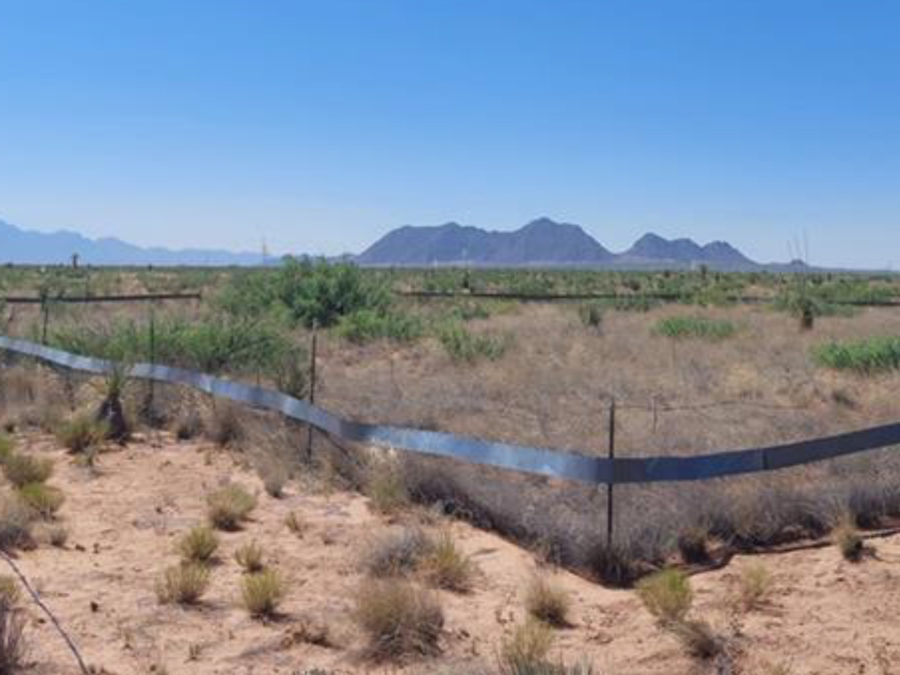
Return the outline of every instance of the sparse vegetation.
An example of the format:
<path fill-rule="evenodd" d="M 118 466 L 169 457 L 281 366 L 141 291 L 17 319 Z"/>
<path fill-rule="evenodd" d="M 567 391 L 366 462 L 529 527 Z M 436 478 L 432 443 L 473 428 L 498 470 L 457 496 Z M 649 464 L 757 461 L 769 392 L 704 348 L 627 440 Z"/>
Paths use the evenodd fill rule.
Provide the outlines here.
<path fill-rule="evenodd" d="M 0 601 L 0 675 L 13 675 L 24 670 L 27 647 L 25 636 L 25 618 L 13 605 Z"/>
<path fill-rule="evenodd" d="M 296 512 L 292 511 L 285 517 L 285 525 L 296 537 L 302 537 L 307 528 L 307 525 L 300 515 L 299 517 Z"/>
<path fill-rule="evenodd" d="M 736 331 L 735 325 L 730 321 L 722 319 L 718 320 L 705 317 L 695 316 L 691 317 L 672 317 L 660 320 L 656 325 L 655 331 L 660 335 L 671 338 L 681 339 L 690 338 L 712 340 L 722 340 L 732 336 Z"/>
<path fill-rule="evenodd" d="M 7 575 L 0 575 L 0 605 L 4 605 L 8 607 L 14 607 L 19 603 L 21 595 L 18 583 L 14 577 Z"/>
<path fill-rule="evenodd" d="M 62 423 L 56 429 L 56 437 L 60 444 L 67 448 L 71 453 L 83 453 L 102 444 L 108 435 L 108 428 L 106 424 L 98 421 L 91 415 L 84 413 L 77 415 Z"/>
<path fill-rule="evenodd" d="M 218 537 L 212 528 L 205 526 L 195 526 L 178 541 L 178 549 L 185 563 L 207 564 L 211 562 L 219 546 L 219 541 Z"/>
<path fill-rule="evenodd" d="M 233 531 L 239 529 L 241 525 L 248 517 L 256 505 L 256 497 L 247 492 L 244 488 L 236 484 L 230 484 L 225 487 L 207 496 L 208 512 L 209 519 L 214 526 L 225 531 Z"/>
<path fill-rule="evenodd" d="M 688 577 L 682 572 L 673 568 L 669 568 L 653 574 L 641 580 L 637 585 L 637 592 L 647 610 L 663 624 L 682 622 L 691 606 L 693 596 Z"/>
<path fill-rule="evenodd" d="M 285 583 L 280 573 L 272 569 L 266 569 L 257 573 L 245 575 L 242 581 L 242 598 L 244 606 L 252 616 L 264 618 L 273 616 L 284 597 L 286 590 Z"/>
<path fill-rule="evenodd" d="M 554 584 L 545 577 L 540 576 L 533 579 L 526 590 L 525 601 L 526 610 L 534 618 L 555 627 L 565 627 L 569 625 L 568 617 L 570 605 L 570 599 L 565 590 Z"/>
<path fill-rule="evenodd" d="M 511 637 L 502 644 L 500 655 L 501 672 L 505 675 L 525 675 L 531 673 L 539 673 L 554 672 L 552 664 L 548 660 L 548 656 L 553 643 L 553 634 L 550 628 L 546 623 L 534 619 L 530 619 L 519 625 L 514 631 Z"/>
<path fill-rule="evenodd" d="M 859 532 L 856 526 L 855 520 L 850 515 L 845 515 L 840 520 L 832 532 L 832 536 L 834 541 L 844 558 L 851 562 L 858 562 L 862 559 L 865 548 L 864 541 Z"/>
<path fill-rule="evenodd" d="M 710 659 L 722 653 L 724 647 L 723 640 L 706 621 L 680 620 L 667 624 L 666 628 L 682 643 L 690 655 L 700 659 Z"/>
<path fill-rule="evenodd" d="M 242 568 L 247 573 L 256 573 L 262 571 L 264 567 L 264 552 L 262 547 L 254 541 L 240 546 L 235 552 L 235 560 Z"/>
<path fill-rule="evenodd" d="M 65 496 L 60 489 L 42 483 L 37 482 L 24 485 L 18 490 L 18 496 L 28 507 L 32 509 L 42 518 L 49 519 L 53 518 L 65 501 Z"/>
<path fill-rule="evenodd" d="M 373 461 L 369 468 L 366 492 L 374 508 L 381 513 L 390 514 L 398 511 L 409 505 L 410 499 L 402 467 L 398 462 L 387 459 Z"/>
<path fill-rule="evenodd" d="M 3 496 L 0 500 L 0 549 L 7 551 L 17 548 L 23 548 L 30 547 L 33 543 L 31 527 L 35 516 L 33 511 L 19 499 L 15 499 Z"/>
<path fill-rule="evenodd" d="M 456 361 L 472 363 L 482 358 L 489 360 L 496 360 L 502 357 L 509 345 L 509 337 L 481 334 L 476 334 L 469 331 L 464 324 L 454 321 L 448 321 L 438 328 L 438 338 L 451 358 Z"/>
<path fill-rule="evenodd" d="M 363 567 L 370 576 L 381 577 L 402 575 L 412 572 L 421 562 L 425 557 L 431 555 L 435 548 L 434 542 L 420 528 L 404 528 L 399 530 L 390 530 L 374 539 L 366 546 L 363 556 Z"/>
<path fill-rule="evenodd" d="M 210 574 L 209 570 L 206 566 L 195 563 L 189 563 L 174 566 L 167 569 L 164 573 L 162 578 L 157 585 L 157 596 L 160 602 L 164 604 L 173 602 L 184 605 L 197 604 L 209 586 Z"/>
<path fill-rule="evenodd" d="M 750 611 L 759 607 L 765 600 L 772 587 L 772 578 L 766 567 L 760 563 L 746 565 L 742 570 L 739 583 L 740 592 L 739 594 L 741 607 L 746 611 Z"/>
<path fill-rule="evenodd" d="M 49 479 L 53 471 L 53 461 L 46 458 L 39 458 L 29 454 L 14 453 L 9 456 L 3 464 L 3 470 L 6 477 L 13 485 L 19 488 L 29 484 L 42 483 Z"/>
<path fill-rule="evenodd" d="M 420 590 L 408 582 L 396 580 L 378 580 L 365 583 L 358 591 L 356 600 L 355 619 L 367 636 L 370 656 L 378 660 L 398 658 L 408 654 L 431 655 L 438 653 L 438 640 L 444 621 L 443 611 L 436 596 L 428 592 Z"/>
<path fill-rule="evenodd" d="M 831 342 L 816 348 L 813 353 L 814 359 L 819 365 L 840 370 L 850 370 L 865 375 L 869 375 L 896 370 L 900 367 L 900 337 L 877 337 L 864 340 L 845 342 Z"/>
<path fill-rule="evenodd" d="M 428 583 L 433 586 L 447 590 L 458 592 L 465 592 L 470 590 L 473 580 L 474 566 L 470 559 L 459 548 L 448 530 L 443 530 L 420 559 L 418 565 Z"/>

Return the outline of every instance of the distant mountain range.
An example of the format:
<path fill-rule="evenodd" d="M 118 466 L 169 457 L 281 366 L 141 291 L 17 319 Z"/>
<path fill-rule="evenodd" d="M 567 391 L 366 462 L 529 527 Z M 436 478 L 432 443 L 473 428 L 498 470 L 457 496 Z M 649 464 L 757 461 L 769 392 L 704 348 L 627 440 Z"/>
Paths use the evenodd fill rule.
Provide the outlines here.
<path fill-rule="evenodd" d="M 726 242 L 719 241 L 701 245 L 687 238 L 669 240 L 655 234 L 646 234 L 624 253 L 612 253 L 577 225 L 539 218 L 514 231 L 488 231 L 475 227 L 451 223 L 438 226 L 405 226 L 391 231 L 359 255 L 340 257 L 367 266 L 404 266 L 463 265 L 509 267 L 523 266 L 629 268 L 683 268 L 703 264 L 715 269 L 730 270 L 775 269 L 802 269 L 805 265 L 797 261 L 787 264 L 759 264 Z M 0 220 L 0 263 L 33 264 L 67 264 L 76 252 L 84 265 L 258 265 L 263 262 L 261 253 L 237 253 L 224 250 L 143 248 L 112 238 L 90 239 L 71 231 L 45 233 L 23 230 Z"/>
<path fill-rule="evenodd" d="M 78 254 L 82 263 L 97 265 L 255 265 L 261 263 L 262 253 L 238 253 L 221 250 L 192 249 L 174 250 L 163 248 L 142 248 L 114 238 L 89 239 L 75 232 L 62 230 L 52 233 L 43 233 L 21 229 L 0 220 L 0 263 L 33 264 L 50 264 L 69 263 L 73 254 Z"/>
<path fill-rule="evenodd" d="M 406 226 L 391 231 L 355 259 L 362 265 L 383 266 L 473 265 L 482 266 L 587 266 L 636 268 L 655 267 L 686 267 L 702 264 L 718 269 L 740 270 L 763 267 L 726 242 L 717 241 L 702 246 L 687 238 L 668 240 L 653 233 L 644 235 L 628 250 L 620 254 L 613 253 L 598 242 L 577 225 L 540 218 L 515 231 L 505 232 L 488 231 L 455 223 L 429 227 Z"/>

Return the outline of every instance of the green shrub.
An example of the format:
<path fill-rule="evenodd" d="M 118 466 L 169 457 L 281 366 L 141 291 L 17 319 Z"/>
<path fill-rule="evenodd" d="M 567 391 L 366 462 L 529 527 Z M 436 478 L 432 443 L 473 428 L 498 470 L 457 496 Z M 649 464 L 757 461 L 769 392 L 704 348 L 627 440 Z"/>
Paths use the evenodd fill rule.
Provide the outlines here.
<path fill-rule="evenodd" d="M 668 624 L 682 621 L 687 613 L 691 606 L 693 597 L 688 577 L 681 571 L 669 568 L 658 572 L 639 581 L 637 585 L 637 591 L 647 610 L 663 623 Z"/>
<path fill-rule="evenodd" d="M 18 491 L 19 496 L 26 505 L 31 508 L 39 515 L 43 518 L 48 519 L 52 518 L 61 507 L 65 500 L 64 494 L 57 488 L 39 482 L 24 484 Z"/>
<path fill-rule="evenodd" d="M 732 336 L 736 331 L 736 326 L 729 320 L 719 320 L 702 317 L 671 317 L 658 321 L 654 331 L 660 335 L 677 339 L 694 338 L 712 340 L 721 340 Z"/>
<path fill-rule="evenodd" d="M 590 302 L 588 303 L 583 303 L 578 306 L 578 312 L 580 320 L 584 326 L 597 329 L 601 328 L 603 320 L 603 314 L 604 310 L 603 305 L 597 302 Z"/>
<path fill-rule="evenodd" d="M 208 512 L 209 519 L 217 528 L 228 531 L 237 530 L 247 518 L 256 505 L 256 497 L 247 492 L 244 488 L 236 484 L 231 484 L 207 496 Z"/>
<path fill-rule="evenodd" d="M 52 474 L 53 464 L 50 459 L 37 458 L 32 455 L 18 454 L 11 454 L 3 465 L 4 473 L 9 481 L 15 486 L 20 488 L 28 484 L 45 482 Z"/>
<path fill-rule="evenodd" d="M 245 608 L 255 617 L 270 617 L 274 615 L 285 594 L 285 584 L 280 574 L 274 570 L 268 569 L 258 573 L 246 575 L 242 581 L 242 597 Z"/>
<path fill-rule="evenodd" d="M 835 369 L 850 370 L 867 375 L 900 369 L 900 337 L 876 337 L 863 340 L 848 342 L 831 342 L 813 349 L 813 358 L 819 365 Z"/>
<path fill-rule="evenodd" d="M 206 564 L 211 561 L 219 545 L 219 539 L 213 530 L 206 526 L 195 526 L 178 541 L 178 549 L 185 562 L 200 563 Z"/>
<path fill-rule="evenodd" d="M 421 319 L 412 315 L 393 312 L 382 313 L 371 309 L 363 309 L 343 316 L 337 328 L 338 334 L 350 341 L 356 343 L 364 343 L 379 339 L 389 339 L 399 342 L 409 342 L 419 338 L 424 334 L 424 325 Z"/>
<path fill-rule="evenodd" d="M 481 358 L 496 360 L 503 356 L 509 344 L 509 337 L 471 333 L 463 324 L 453 321 L 442 323 L 438 330 L 438 338 L 451 358 L 456 361 L 474 362 Z"/>

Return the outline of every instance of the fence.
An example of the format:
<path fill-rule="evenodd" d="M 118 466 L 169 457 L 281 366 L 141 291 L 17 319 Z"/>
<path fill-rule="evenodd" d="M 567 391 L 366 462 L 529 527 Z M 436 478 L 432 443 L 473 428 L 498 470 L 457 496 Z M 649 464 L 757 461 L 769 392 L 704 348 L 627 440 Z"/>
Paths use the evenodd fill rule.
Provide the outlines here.
<path fill-rule="evenodd" d="M 510 470 L 597 485 L 607 485 L 705 480 L 714 478 L 782 469 L 900 444 L 900 424 L 890 424 L 822 438 L 761 448 L 738 450 L 691 457 L 651 457 L 635 458 L 593 457 L 576 453 L 465 437 L 447 433 L 386 425 L 366 424 L 344 419 L 320 407 L 275 391 L 178 368 L 154 364 L 137 364 L 130 369 L 130 377 L 189 386 L 212 395 L 278 413 L 342 440 L 443 457 Z M 106 360 L 76 355 L 27 341 L 0 336 L 0 349 L 37 359 L 61 367 L 99 375 L 109 373 L 115 365 Z"/>

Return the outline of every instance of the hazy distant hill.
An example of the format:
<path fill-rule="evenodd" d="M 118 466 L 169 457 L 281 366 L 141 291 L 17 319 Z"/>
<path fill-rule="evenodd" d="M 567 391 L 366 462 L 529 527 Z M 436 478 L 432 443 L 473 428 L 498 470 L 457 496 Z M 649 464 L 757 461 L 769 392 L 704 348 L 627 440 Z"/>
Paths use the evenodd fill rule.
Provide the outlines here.
<path fill-rule="evenodd" d="M 515 265 L 542 264 L 555 265 L 578 264 L 594 264 L 611 261 L 614 256 L 576 225 L 555 222 L 545 217 L 534 221 L 513 232 L 490 232 L 474 227 L 452 223 L 431 227 L 405 226 L 390 232 L 357 257 L 357 262 L 366 265 L 420 265 L 443 264 Z"/>
<path fill-rule="evenodd" d="M 83 264 L 107 265 L 244 265 L 261 264 L 261 253 L 236 253 L 223 250 L 207 250 L 199 249 L 171 250 L 163 248 L 141 248 L 114 238 L 88 239 L 77 233 L 68 231 L 45 233 L 23 230 L 0 220 L 0 264 L 10 262 L 18 264 L 46 264 L 69 263 L 74 252 L 78 254 Z"/>
<path fill-rule="evenodd" d="M 627 251 L 618 255 L 610 252 L 577 225 L 556 222 L 542 217 L 513 232 L 491 232 L 454 223 L 431 227 L 405 226 L 390 232 L 357 257 L 357 262 L 364 265 L 402 265 L 463 264 L 512 266 L 537 265 L 570 265 L 655 267 L 685 267 L 701 263 L 723 269 L 743 269 L 757 267 L 756 263 L 726 242 L 715 242 L 702 246 L 689 239 L 668 240 L 653 234 L 644 235 Z"/>

